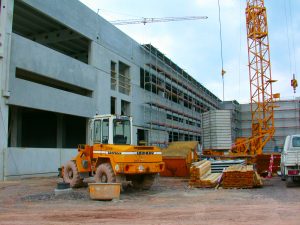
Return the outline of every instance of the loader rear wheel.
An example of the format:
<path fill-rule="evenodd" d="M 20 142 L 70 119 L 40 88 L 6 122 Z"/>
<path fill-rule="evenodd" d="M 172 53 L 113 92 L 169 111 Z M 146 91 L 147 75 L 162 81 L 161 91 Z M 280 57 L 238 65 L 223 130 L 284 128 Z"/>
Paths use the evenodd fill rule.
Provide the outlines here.
<path fill-rule="evenodd" d="M 64 169 L 64 174 L 63 178 L 64 182 L 69 183 L 70 183 L 70 187 L 74 188 L 82 186 L 83 182 L 83 179 L 80 177 L 76 163 L 73 161 L 69 161 L 65 164 Z"/>
<path fill-rule="evenodd" d="M 116 177 L 112 168 L 110 164 L 111 163 L 102 163 L 104 164 L 100 164 L 97 168 L 95 176 L 95 181 L 99 183 L 115 183 L 116 181 Z"/>
<path fill-rule="evenodd" d="M 138 176 L 133 176 L 131 179 L 133 187 L 136 189 L 149 190 L 153 184 L 155 179 L 155 175 L 136 175 Z"/>

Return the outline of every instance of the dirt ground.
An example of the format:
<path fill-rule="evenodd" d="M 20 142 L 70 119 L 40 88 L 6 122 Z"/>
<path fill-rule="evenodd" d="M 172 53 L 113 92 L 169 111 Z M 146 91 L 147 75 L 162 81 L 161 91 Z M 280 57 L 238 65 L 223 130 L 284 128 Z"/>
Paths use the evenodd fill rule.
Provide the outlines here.
<path fill-rule="evenodd" d="M 124 224 L 129 225 L 140 224 L 182 224 L 186 225 L 193 224 L 237 224 L 241 225 L 246 224 L 270 224 L 274 225 L 281 224 L 300 224 L 300 185 L 286 189 L 285 183 L 277 177 L 267 180 L 263 188 L 255 189 L 189 189 L 187 180 L 175 178 L 165 178 L 161 177 L 149 191 L 142 191 L 128 190 L 121 194 L 120 200 L 106 201 L 94 201 L 89 199 L 88 188 L 75 189 L 70 195 L 54 196 L 54 191 L 58 178 L 35 178 L 0 182 L 0 224 L 72 224 Z"/>

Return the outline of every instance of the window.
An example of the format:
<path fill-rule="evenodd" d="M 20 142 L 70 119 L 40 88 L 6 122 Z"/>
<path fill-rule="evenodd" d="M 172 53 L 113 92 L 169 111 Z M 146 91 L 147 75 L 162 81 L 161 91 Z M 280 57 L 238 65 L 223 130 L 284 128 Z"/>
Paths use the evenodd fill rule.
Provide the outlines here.
<path fill-rule="evenodd" d="M 111 97 L 111 114 L 116 114 L 116 109 L 115 111 L 116 107 L 116 98 L 115 97 Z"/>
<path fill-rule="evenodd" d="M 103 144 L 107 144 L 109 139 L 109 121 L 108 119 L 104 119 L 102 123 L 102 142 Z"/>
<path fill-rule="evenodd" d="M 130 114 L 130 102 L 124 101 L 126 100 L 121 100 L 121 115 L 125 115 L 129 116 Z"/>
<path fill-rule="evenodd" d="M 113 124 L 113 140 L 114 144 L 130 144 L 131 137 L 131 133 L 130 122 L 129 120 L 122 120 L 114 119 Z"/>
<path fill-rule="evenodd" d="M 111 90 L 116 90 L 117 84 L 116 69 L 116 63 L 112 61 L 111 62 Z"/>
<path fill-rule="evenodd" d="M 293 147 L 300 147 L 300 137 L 293 137 L 292 144 Z"/>
<path fill-rule="evenodd" d="M 127 65 L 121 62 L 119 62 L 119 92 L 124 94 L 129 95 L 131 90 L 130 70 L 130 67 Z"/>
<path fill-rule="evenodd" d="M 101 141 L 101 121 L 99 120 L 95 120 L 94 125 L 94 143 L 100 143 Z"/>

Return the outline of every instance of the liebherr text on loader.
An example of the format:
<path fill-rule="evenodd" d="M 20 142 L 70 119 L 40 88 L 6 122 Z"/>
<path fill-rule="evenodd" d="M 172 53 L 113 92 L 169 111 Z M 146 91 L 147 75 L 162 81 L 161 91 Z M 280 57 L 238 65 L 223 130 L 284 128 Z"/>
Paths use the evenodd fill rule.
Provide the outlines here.
<path fill-rule="evenodd" d="M 149 189 L 152 185 L 156 175 L 164 170 L 164 164 L 161 151 L 158 147 L 152 146 L 136 146 L 132 145 L 132 117 L 127 116 L 109 115 L 97 115 L 89 121 L 88 130 L 88 144 L 78 146 L 78 155 L 66 163 L 61 169 L 61 175 L 66 183 L 70 183 L 70 187 L 80 187 L 83 183 L 83 179 L 93 176 L 96 182 L 105 183 L 111 183 L 118 182 L 122 183 L 123 187 L 131 183 L 135 188 L 144 189 Z"/>

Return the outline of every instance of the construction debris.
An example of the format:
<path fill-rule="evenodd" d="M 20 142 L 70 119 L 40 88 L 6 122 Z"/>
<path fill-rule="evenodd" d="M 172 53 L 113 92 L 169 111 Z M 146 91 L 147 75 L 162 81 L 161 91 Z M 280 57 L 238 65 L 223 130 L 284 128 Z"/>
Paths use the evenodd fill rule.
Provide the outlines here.
<path fill-rule="evenodd" d="M 190 167 L 192 163 L 198 160 L 198 154 L 197 156 L 198 146 L 198 142 L 196 141 L 185 141 L 187 142 L 181 141 L 183 142 L 173 142 L 169 144 L 168 148 L 162 149 L 162 156 L 163 160 L 165 163 L 165 170 L 159 174 L 162 176 L 173 177 L 173 176 L 180 177 L 188 177 L 190 173 L 189 172 Z"/>
<path fill-rule="evenodd" d="M 211 173 L 211 162 L 206 160 L 202 160 L 202 161 L 195 163 L 191 166 L 190 171 L 190 179 L 189 184 L 191 187 L 206 188 L 211 188 L 216 187 L 222 175 L 222 173 Z"/>
<path fill-rule="evenodd" d="M 250 188 L 262 186 L 262 181 L 259 175 L 254 170 L 252 165 L 242 166 L 244 165 L 234 165 L 229 167 L 223 172 L 223 176 L 222 187 L 225 188 Z"/>

